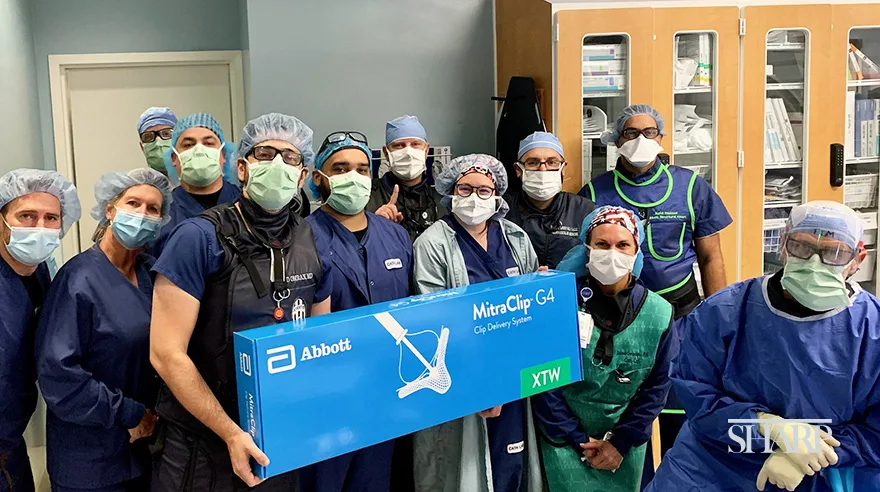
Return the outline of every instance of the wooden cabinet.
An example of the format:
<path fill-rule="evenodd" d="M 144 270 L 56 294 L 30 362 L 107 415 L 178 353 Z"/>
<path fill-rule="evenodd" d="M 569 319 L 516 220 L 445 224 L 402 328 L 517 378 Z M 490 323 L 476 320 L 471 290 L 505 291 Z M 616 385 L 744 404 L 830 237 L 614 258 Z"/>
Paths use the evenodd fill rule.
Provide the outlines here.
<path fill-rule="evenodd" d="M 665 116 L 667 135 L 662 144 L 674 163 L 702 173 L 721 196 L 735 223 L 721 234 L 729 281 L 747 278 L 778 269 L 779 237 L 791 207 L 809 200 L 835 200 L 853 205 L 867 220 L 869 259 L 858 276 L 873 292 L 878 214 L 877 186 L 880 165 L 880 70 L 857 79 L 848 65 L 856 55 L 880 62 L 880 27 L 880 5 L 821 4 L 737 7 L 573 9 L 570 4 L 531 0 L 496 0 L 497 68 L 498 86 L 502 91 L 511 75 L 531 76 L 537 81 L 545 123 L 562 140 L 568 161 L 564 189 L 573 192 L 614 163 L 616 151 L 597 142 L 603 126 L 611 123 L 623 105 L 648 102 Z M 831 186 L 831 143 L 845 144 L 847 150 L 845 186 Z M 852 135 L 863 132 L 875 145 L 857 148 Z M 876 112 L 874 120 L 856 111 L 854 101 L 859 101 L 857 109 Z M 696 60 L 697 76 L 689 80 L 692 60 Z"/>

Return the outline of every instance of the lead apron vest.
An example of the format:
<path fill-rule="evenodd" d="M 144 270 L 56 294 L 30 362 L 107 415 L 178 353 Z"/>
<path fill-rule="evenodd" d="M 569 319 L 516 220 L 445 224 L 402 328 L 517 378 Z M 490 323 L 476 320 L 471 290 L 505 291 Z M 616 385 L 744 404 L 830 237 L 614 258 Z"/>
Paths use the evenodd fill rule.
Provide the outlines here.
<path fill-rule="evenodd" d="M 613 429 L 653 367 L 660 338 L 668 328 L 672 313 L 671 305 L 656 294 L 646 290 L 646 297 L 636 318 L 627 328 L 614 336 L 614 355 L 609 365 L 597 364 L 593 356 L 595 348 L 593 344 L 582 351 L 583 381 L 564 387 L 563 394 L 567 405 L 579 420 L 583 429 L 591 436 L 602 436 Z M 567 443 L 550 443 L 544 435 L 541 445 L 547 481 L 551 492 L 598 490 L 605 492 L 635 492 L 639 491 L 646 444 L 631 449 L 616 472 L 591 469 Z M 600 335 L 598 327 L 594 327 L 591 340 L 598 340 Z M 628 384 L 618 382 L 618 374 L 631 380 Z"/>
<path fill-rule="evenodd" d="M 278 303 L 276 299 L 284 296 L 276 294 L 269 276 L 273 266 L 269 248 L 257 240 L 248 232 L 234 204 L 209 209 L 200 216 L 215 225 L 225 258 L 223 266 L 207 280 L 197 321 L 189 344 L 188 355 L 227 414 L 233 421 L 239 422 L 235 372 L 236 362 L 233 345 L 233 333 L 253 328 L 305 318 L 311 309 L 317 286 L 321 280 L 322 270 L 310 225 L 292 212 L 290 220 L 295 224 L 289 237 L 281 242 L 285 274 L 289 294 Z M 210 434 L 210 430 L 189 413 L 176 399 L 167 386 L 162 384 L 156 409 L 160 415 L 195 432 Z M 251 261 L 253 273 L 261 279 L 263 290 L 259 294 L 243 256 Z M 279 306 L 283 311 L 282 319 L 277 320 L 273 314 Z"/>
<path fill-rule="evenodd" d="M 697 175 L 691 171 L 689 179 L 674 179 L 668 164 L 658 164 L 660 166 L 654 177 L 643 183 L 637 184 L 630 181 L 616 170 L 597 179 L 596 185 L 589 183 L 590 197 L 598 207 L 606 205 L 620 206 L 636 212 L 643 220 L 646 236 L 645 243 L 648 247 L 647 255 L 657 262 L 672 262 L 681 257 L 689 246 L 684 244 L 684 238 L 689 229 L 692 236 L 695 229 L 695 216 L 692 197 Z M 657 200 L 641 202 L 627 195 L 621 187 L 621 182 L 640 187 L 648 186 L 666 176 L 666 185 L 657 194 Z M 669 279 L 668 285 L 656 286 L 655 292 L 661 295 L 667 296 L 684 287 L 694 278 L 691 270 L 684 278 Z M 665 250 L 655 244 L 654 233 L 661 228 L 665 229 L 661 235 L 669 234 L 678 235 L 679 240 L 676 250 Z M 683 201 L 669 199 L 674 195 L 678 197 L 686 197 L 687 210 L 681 210 L 675 205 L 682 205 Z M 691 288 L 697 288 L 695 282 Z M 605 181 L 599 182 L 604 177 Z"/>

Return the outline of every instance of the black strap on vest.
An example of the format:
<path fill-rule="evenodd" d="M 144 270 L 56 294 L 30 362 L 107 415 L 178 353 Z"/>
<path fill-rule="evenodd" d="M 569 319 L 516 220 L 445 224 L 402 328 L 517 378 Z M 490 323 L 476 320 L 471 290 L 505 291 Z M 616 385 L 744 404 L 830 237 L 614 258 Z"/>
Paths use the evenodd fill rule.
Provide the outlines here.
<path fill-rule="evenodd" d="M 268 290 L 251 258 L 247 255 L 238 247 L 234 237 L 234 232 L 229 225 L 222 221 L 219 221 L 220 231 L 220 237 L 239 258 L 246 269 L 257 294 L 258 298 L 262 298 L 269 294 Z M 236 213 L 241 213 L 236 210 Z"/>

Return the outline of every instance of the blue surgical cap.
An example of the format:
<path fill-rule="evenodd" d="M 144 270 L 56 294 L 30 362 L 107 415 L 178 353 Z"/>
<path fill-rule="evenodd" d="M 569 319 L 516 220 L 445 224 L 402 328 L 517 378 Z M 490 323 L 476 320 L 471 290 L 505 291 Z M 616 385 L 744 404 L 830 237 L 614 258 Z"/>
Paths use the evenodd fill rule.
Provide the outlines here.
<path fill-rule="evenodd" d="M 223 173 L 225 180 L 233 184 L 238 184 L 237 171 L 234 157 L 235 151 L 235 147 L 233 143 L 226 140 L 219 122 L 211 115 L 207 113 L 193 113 L 179 119 L 173 130 L 171 142 L 171 147 L 164 155 L 166 170 L 170 180 L 175 185 L 179 184 L 179 181 L 176 170 L 172 164 L 171 155 L 181 134 L 190 128 L 199 127 L 205 128 L 213 132 L 223 144 L 222 151 L 225 158 L 225 164 Z"/>
<path fill-rule="evenodd" d="M 426 131 L 416 116 L 406 115 L 392 120 L 386 123 L 385 137 L 386 145 L 390 145 L 394 141 L 405 138 L 416 138 L 421 140 L 427 142 L 427 138 Z"/>
<path fill-rule="evenodd" d="M 601 215 L 612 215 L 622 207 L 610 206 L 596 207 L 583 221 L 579 231 L 580 244 L 569 250 L 557 266 L 557 270 L 573 272 L 578 277 L 586 276 L 588 272 L 587 264 L 589 258 L 587 245 L 589 232 L 596 226 L 592 223 Z M 627 209 L 623 209 L 634 217 L 638 236 L 640 244 L 645 241 L 645 233 L 642 222 L 636 213 Z M 632 271 L 633 275 L 638 277 L 642 271 L 644 259 L 641 247 L 637 247 L 636 259 Z"/>
<path fill-rule="evenodd" d="M 303 166 L 310 166 L 314 160 L 313 141 L 313 133 L 312 129 L 295 117 L 277 113 L 270 113 L 258 117 L 248 122 L 244 128 L 238 146 L 238 158 L 245 158 L 257 144 L 270 140 L 279 140 L 287 142 L 294 146 L 303 155 Z"/>
<path fill-rule="evenodd" d="M 48 193 L 56 197 L 61 202 L 61 209 L 62 235 L 66 233 L 72 225 L 81 218 L 81 205 L 74 185 L 57 172 L 31 169 L 16 169 L 0 177 L 0 209 L 12 201 L 18 198 L 31 193 L 42 192 Z"/>
<path fill-rule="evenodd" d="M 319 151 L 314 161 L 315 169 L 320 170 L 325 162 L 335 153 L 345 149 L 357 149 L 362 151 L 366 154 L 368 161 L 372 161 L 372 154 L 370 149 L 367 144 L 355 140 L 347 135 L 344 140 L 329 143 Z M 320 196 L 319 187 L 310 178 L 309 183 L 309 188 L 316 197 Z"/>
<path fill-rule="evenodd" d="M 177 118 L 170 108 L 166 107 L 150 107 L 142 113 L 138 121 L 138 134 L 143 133 L 148 128 L 159 125 L 167 125 L 173 127 L 177 124 Z"/>
<path fill-rule="evenodd" d="M 140 168 L 127 172 L 114 172 L 103 175 L 95 185 L 95 194 L 96 204 L 91 211 L 90 216 L 101 224 L 106 224 L 106 209 L 107 203 L 117 198 L 130 188 L 139 185 L 151 185 L 161 192 L 163 198 L 162 211 L 162 225 L 170 222 L 170 206 L 172 201 L 171 184 L 169 179 L 159 172 L 149 168 Z"/>
<path fill-rule="evenodd" d="M 664 131 L 664 119 L 658 111 L 648 104 L 634 104 L 624 108 L 614 123 L 613 127 L 609 129 L 601 135 L 600 140 L 604 145 L 611 145 L 616 143 L 620 138 L 623 131 L 626 127 L 626 122 L 631 118 L 638 115 L 646 115 L 652 117 L 655 121 L 661 135 L 667 135 Z"/>
<path fill-rule="evenodd" d="M 461 176 L 461 173 L 472 167 L 483 167 L 487 169 L 492 173 L 496 188 L 496 193 L 500 196 L 506 192 L 508 184 L 507 173 L 502 163 L 494 157 L 484 154 L 470 154 L 453 159 L 448 166 L 444 166 L 440 173 L 435 180 L 435 188 L 441 195 L 446 196 L 452 195 L 454 186 Z"/>
<path fill-rule="evenodd" d="M 849 207 L 840 203 L 831 201 L 813 201 L 792 208 L 786 227 L 785 235 L 797 232 L 803 232 L 822 237 L 832 237 L 841 241 L 855 250 L 862 240 L 864 228 L 864 222 L 858 214 Z"/>
<path fill-rule="evenodd" d="M 522 159 L 523 155 L 529 151 L 538 148 L 545 148 L 555 150 L 564 160 L 564 155 L 561 143 L 553 134 L 548 132 L 538 131 L 528 136 L 520 142 L 519 150 L 517 155 L 517 159 Z"/>

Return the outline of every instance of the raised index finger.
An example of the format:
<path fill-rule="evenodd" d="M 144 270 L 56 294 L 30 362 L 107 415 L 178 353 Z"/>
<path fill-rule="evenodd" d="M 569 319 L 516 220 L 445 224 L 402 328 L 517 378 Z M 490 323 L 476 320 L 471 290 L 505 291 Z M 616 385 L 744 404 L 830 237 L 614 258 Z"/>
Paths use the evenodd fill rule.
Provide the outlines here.
<path fill-rule="evenodd" d="M 390 205 L 396 205 L 397 199 L 398 201 L 399 186 L 395 185 L 391 196 L 387 204 Z"/>

